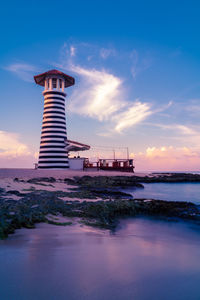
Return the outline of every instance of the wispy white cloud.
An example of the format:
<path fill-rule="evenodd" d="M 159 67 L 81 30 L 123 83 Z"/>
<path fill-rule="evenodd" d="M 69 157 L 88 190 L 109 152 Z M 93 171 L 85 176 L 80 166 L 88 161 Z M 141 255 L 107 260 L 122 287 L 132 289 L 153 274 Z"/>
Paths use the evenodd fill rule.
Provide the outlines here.
<path fill-rule="evenodd" d="M 138 51 L 135 49 L 133 49 L 130 54 L 130 64 L 131 68 L 130 69 L 133 79 L 135 79 L 138 74 L 144 71 L 152 66 L 153 60 L 153 56 L 148 53 L 147 53 L 141 58 L 139 55 Z"/>
<path fill-rule="evenodd" d="M 75 65 L 71 65 L 71 71 L 72 71 L 80 76 L 82 80 L 80 82 L 79 87 L 72 94 L 71 99 L 71 103 L 69 108 L 72 112 L 98 119 L 99 121 L 107 120 L 111 116 L 122 108 L 125 104 L 123 98 L 122 90 L 123 90 L 122 84 L 122 80 L 114 75 L 103 70 L 88 69 Z"/>
<path fill-rule="evenodd" d="M 187 102 L 191 102 L 188 105 L 184 106 L 185 111 L 186 111 L 191 115 L 194 117 L 199 117 L 200 115 L 200 99 L 194 99 Z"/>
<path fill-rule="evenodd" d="M 106 59 L 111 56 L 115 56 L 116 54 L 116 50 L 112 48 L 108 49 L 110 48 L 101 48 L 100 51 L 100 57 L 104 59 Z"/>
<path fill-rule="evenodd" d="M 115 127 L 115 131 L 119 133 L 120 133 L 124 130 L 142 122 L 144 120 L 150 115 L 153 113 L 151 109 L 151 105 L 147 103 L 143 103 L 139 101 L 136 101 L 132 104 L 127 104 L 126 108 L 127 109 L 120 113 L 119 113 L 113 117 L 113 121 L 116 123 Z"/>
<path fill-rule="evenodd" d="M 140 123 L 153 113 L 151 109 L 151 104 L 137 100 L 133 102 L 125 100 L 126 94 L 123 85 L 123 80 L 116 76 L 104 70 L 87 69 L 82 67 L 73 65 L 71 64 L 70 69 L 75 73 L 82 77 L 82 85 L 80 81 L 79 88 L 71 94 L 71 103 L 69 108 L 72 112 L 98 119 L 100 121 L 107 121 L 110 127 L 109 132 L 103 134 L 104 136 L 108 136 L 112 133 L 122 133 L 123 131 Z"/>
<path fill-rule="evenodd" d="M 76 49 L 72 44 L 70 47 L 70 53 L 71 57 L 75 56 L 76 54 Z"/>
<path fill-rule="evenodd" d="M 70 97 L 71 99 L 69 106 L 69 110 L 74 113 L 96 119 L 103 122 L 106 128 L 107 132 L 104 131 L 103 135 L 108 136 L 114 133 L 122 133 L 126 130 L 141 123 L 151 115 L 165 110 L 172 104 L 168 103 L 165 107 L 153 108 L 153 103 L 149 103 L 140 99 L 129 99 L 123 79 L 113 74 L 112 72 L 105 69 L 86 67 L 77 62 L 77 57 L 75 58 L 70 54 L 72 45 L 64 45 L 64 52 L 62 56 L 62 61 L 60 64 L 56 64 L 56 67 L 62 68 L 63 70 L 70 71 L 79 77 L 78 85 L 72 93 Z M 100 48 L 100 54 L 104 59 L 111 55 L 115 55 L 115 51 L 112 49 Z M 138 57 L 137 51 L 132 51 L 131 58 L 132 62 L 137 63 Z M 78 46 L 72 46 L 77 49 Z"/>
<path fill-rule="evenodd" d="M 30 64 L 24 63 L 14 63 L 5 67 L 4 69 L 13 73 L 14 73 L 23 80 L 29 82 L 33 82 L 33 74 L 34 76 L 36 72 L 39 72 L 39 69 L 37 67 Z"/>
<path fill-rule="evenodd" d="M 184 125 L 181 125 L 179 124 L 174 127 L 176 128 L 182 132 L 183 134 L 188 135 L 195 135 L 198 133 L 196 131 Z"/>
<path fill-rule="evenodd" d="M 165 130 L 173 130 L 175 134 L 176 133 L 178 132 L 179 134 L 188 135 L 197 135 L 198 133 L 199 132 L 194 129 L 185 125 L 179 124 L 160 124 L 154 123 L 150 125 L 155 126 Z"/>
<path fill-rule="evenodd" d="M 135 49 L 133 50 L 132 50 L 130 54 L 131 64 L 131 73 L 133 78 L 135 79 L 138 72 L 137 68 L 138 69 L 137 65 L 138 63 L 138 53 Z"/>
<path fill-rule="evenodd" d="M 78 75 L 78 84 L 71 94 L 70 99 L 69 110 L 74 113 L 96 119 L 104 123 L 104 132 L 97 134 L 104 136 L 109 136 L 115 133 L 122 133 L 128 129 L 145 121 L 150 115 L 160 113 L 168 109 L 172 105 L 172 101 L 163 106 L 157 107 L 151 102 L 144 101 L 141 99 L 132 99 L 132 97 L 128 96 L 126 87 L 123 78 L 117 76 L 110 70 L 98 67 L 91 67 L 91 62 L 96 52 L 96 47 L 86 44 L 86 46 L 82 44 L 75 45 L 65 44 L 63 45 L 61 53 L 61 63 L 54 63 L 54 66 L 62 69 L 67 72 L 71 71 L 75 76 Z M 111 55 L 117 55 L 115 49 L 111 48 L 100 48 L 99 51 L 100 55 L 104 60 Z M 72 55 L 72 47 L 80 52 L 83 51 L 86 57 L 85 64 L 79 62 L 79 57 Z M 138 70 L 148 68 L 151 64 L 151 59 L 147 54 L 147 57 L 141 60 L 141 65 L 137 66 Z M 129 56 L 132 65 L 138 65 L 138 52 L 134 49 Z M 91 52 L 88 49 L 92 50 L 93 55 L 87 55 Z M 84 51 L 80 48 L 84 46 Z"/>

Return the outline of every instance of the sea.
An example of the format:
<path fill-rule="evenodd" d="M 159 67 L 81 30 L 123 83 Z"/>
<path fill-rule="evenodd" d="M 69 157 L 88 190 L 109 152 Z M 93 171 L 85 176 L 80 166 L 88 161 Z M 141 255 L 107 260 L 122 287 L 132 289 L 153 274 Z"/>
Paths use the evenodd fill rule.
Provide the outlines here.
<path fill-rule="evenodd" d="M 150 183 L 146 184 L 143 184 L 144 188 L 145 189 L 139 188 L 141 189 L 126 189 L 126 192 L 132 194 L 134 198 L 140 198 L 153 199 L 171 201 L 181 201 L 192 202 L 196 204 L 200 205 L 200 183 Z"/>
<path fill-rule="evenodd" d="M 122 219 L 116 231 L 112 232 L 82 225 L 78 223 L 70 226 L 56 226 L 48 224 L 38 224 L 35 229 L 22 229 L 18 230 L 6 240 L 0 242 L 0 300 L 115 300 L 200 300 L 200 226 L 191 222 L 165 221 L 152 218 L 138 217 L 134 218 Z M 200 183 L 176 183 L 170 184 L 164 183 L 144 184 L 144 189 L 132 190 L 126 190 L 132 193 L 135 198 L 150 198 L 173 201 L 189 201 L 200 204 Z"/>

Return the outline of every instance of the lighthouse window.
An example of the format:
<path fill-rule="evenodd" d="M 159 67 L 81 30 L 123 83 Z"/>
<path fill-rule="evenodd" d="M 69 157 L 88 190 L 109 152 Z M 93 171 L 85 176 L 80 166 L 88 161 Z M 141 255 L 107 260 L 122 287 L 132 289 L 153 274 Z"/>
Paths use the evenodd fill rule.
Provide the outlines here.
<path fill-rule="evenodd" d="M 63 80 L 59 79 L 59 85 L 61 89 L 62 87 L 62 81 Z"/>
<path fill-rule="evenodd" d="M 57 79 L 55 78 L 53 78 L 52 81 L 53 88 L 56 88 Z"/>

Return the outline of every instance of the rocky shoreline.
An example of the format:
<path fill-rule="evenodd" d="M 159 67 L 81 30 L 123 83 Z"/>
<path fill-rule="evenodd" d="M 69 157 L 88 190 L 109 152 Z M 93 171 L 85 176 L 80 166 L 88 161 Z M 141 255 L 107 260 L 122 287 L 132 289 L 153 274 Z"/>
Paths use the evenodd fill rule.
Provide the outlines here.
<path fill-rule="evenodd" d="M 151 216 L 168 219 L 177 219 L 191 220 L 200 223 L 200 211 L 199 206 L 192 203 L 184 202 L 177 202 L 148 199 L 133 199 L 133 196 L 121 190 L 128 187 L 137 189 L 143 187 L 142 183 L 163 182 L 200 182 L 200 175 L 183 173 L 181 174 L 157 174 L 150 176 L 141 177 L 137 176 L 86 176 L 62 179 L 63 184 L 71 187 L 66 191 L 61 190 L 49 191 L 42 189 L 47 186 L 53 186 L 57 181 L 61 181 L 52 177 L 34 178 L 27 180 L 16 178 L 12 181 L 16 183 L 27 183 L 32 184 L 32 187 L 23 191 L 13 190 L 12 185 L 8 191 L 0 187 L 0 239 L 6 238 L 9 234 L 14 233 L 15 230 L 22 227 L 29 228 L 33 228 L 37 222 L 45 222 L 57 225 L 70 225 L 72 222 L 60 222 L 48 218 L 49 214 L 56 216 L 61 215 L 65 217 L 78 217 L 80 222 L 87 225 L 114 230 L 118 224 L 118 220 L 123 217 L 131 216 L 132 217 L 140 215 Z M 12 194 L 21 198 L 17 200 L 12 199 Z"/>

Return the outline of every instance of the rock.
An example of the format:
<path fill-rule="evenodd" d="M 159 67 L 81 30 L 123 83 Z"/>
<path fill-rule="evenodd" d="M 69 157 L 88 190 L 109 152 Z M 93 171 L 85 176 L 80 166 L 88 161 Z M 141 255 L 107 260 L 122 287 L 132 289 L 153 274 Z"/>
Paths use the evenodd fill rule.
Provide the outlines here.
<path fill-rule="evenodd" d="M 56 179 L 52 177 L 39 177 L 37 178 L 33 178 L 28 180 L 27 182 L 29 183 L 33 183 L 48 182 L 52 183 L 56 182 Z"/>
<path fill-rule="evenodd" d="M 72 222 L 59 222 L 47 219 L 47 223 L 50 224 L 60 226 L 67 226 L 72 225 Z"/>
<path fill-rule="evenodd" d="M 13 181 L 16 182 L 26 182 L 23 180 L 18 178 L 14 178 Z"/>
<path fill-rule="evenodd" d="M 70 185 L 73 185 L 77 183 L 72 179 L 68 178 L 67 178 L 66 179 L 65 177 L 64 182 Z"/>
<path fill-rule="evenodd" d="M 163 173 L 148 177 L 150 176 L 140 177 L 135 176 L 131 177 L 137 182 L 138 181 L 144 183 L 156 183 L 160 182 L 165 183 L 170 183 L 189 182 L 200 182 L 200 175 L 198 174 L 177 173 Z"/>
<path fill-rule="evenodd" d="M 137 181 L 136 182 L 135 177 L 129 176 L 93 176 L 95 177 L 87 176 L 83 176 L 81 177 L 74 177 L 74 180 L 76 184 L 82 187 L 86 187 L 101 188 L 99 187 L 108 188 L 116 187 L 119 188 L 130 187 L 143 188 L 143 185 Z"/>
<path fill-rule="evenodd" d="M 69 192 L 55 191 L 36 191 L 26 194 L 22 194 L 22 198 L 17 201 L 8 201 L 4 200 L 0 201 L 0 238 L 6 238 L 8 234 L 13 233 L 15 229 L 23 227 L 30 228 L 34 228 L 35 223 L 46 222 L 48 214 L 59 214 L 63 216 L 74 217 L 80 217 L 86 225 L 96 226 L 113 230 L 117 225 L 119 218 L 129 216 L 144 215 L 153 216 L 159 218 L 192 220 L 196 222 L 200 222 L 200 210 L 198 206 L 192 203 L 182 202 L 174 202 L 150 199 L 136 199 L 128 198 L 124 200 L 124 198 L 127 194 L 117 190 L 112 187 L 110 189 L 101 187 L 97 188 L 82 186 L 76 190 L 78 191 L 67 193 Z M 106 201 L 100 200 L 95 202 L 93 201 L 64 201 L 59 198 L 71 195 L 71 197 L 77 196 L 84 197 L 89 196 L 93 200 L 97 195 L 101 197 L 108 197 L 108 192 L 110 200 Z M 19 191 L 9 191 L 14 194 L 19 195 Z M 70 225 L 68 224 L 55 224 L 58 225 Z M 113 184 L 116 184 L 115 179 Z"/>
<path fill-rule="evenodd" d="M 25 194 L 18 192 L 20 191 L 15 190 L 12 190 L 8 191 L 5 193 L 15 195 L 21 197 L 25 196 L 23 195 Z"/>
<path fill-rule="evenodd" d="M 6 193 L 4 192 L 6 191 L 2 188 L 0 188 L 0 194 Z"/>

